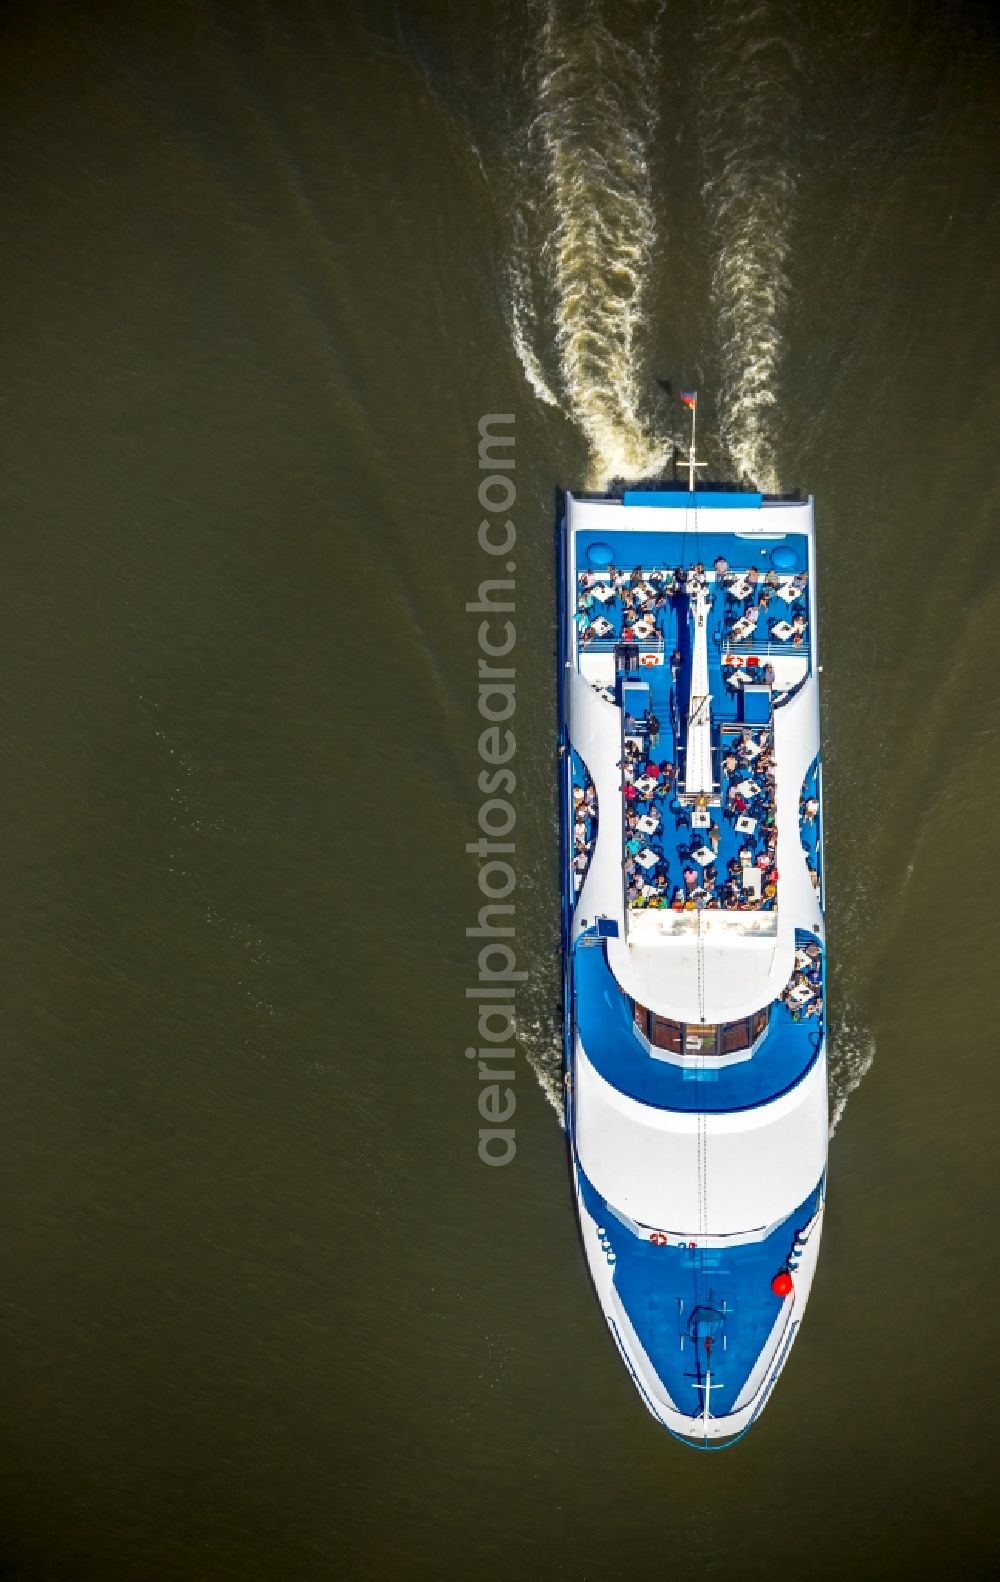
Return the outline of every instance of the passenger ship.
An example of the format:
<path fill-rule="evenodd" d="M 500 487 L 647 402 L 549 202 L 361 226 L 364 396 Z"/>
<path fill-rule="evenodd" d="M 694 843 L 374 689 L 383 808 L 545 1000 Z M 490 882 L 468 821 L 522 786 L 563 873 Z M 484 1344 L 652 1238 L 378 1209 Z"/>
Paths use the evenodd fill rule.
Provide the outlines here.
<path fill-rule="evenodd" d="M 696 484 L 693 432 L 687 483 L 564 498 L 560 524 L 560 708 L 567 1129 L 582 1240 L 599 1302 L 631 1377 L 649 1410 L 672 1434 L 699 1448 L 719 1448 L 741 1437 L 763 1409 L 798 1331 L 816 1265 L 824 1202 L 828 1128 L 824 991 L 825 965 L 815 557 L 812 500 Z"/>

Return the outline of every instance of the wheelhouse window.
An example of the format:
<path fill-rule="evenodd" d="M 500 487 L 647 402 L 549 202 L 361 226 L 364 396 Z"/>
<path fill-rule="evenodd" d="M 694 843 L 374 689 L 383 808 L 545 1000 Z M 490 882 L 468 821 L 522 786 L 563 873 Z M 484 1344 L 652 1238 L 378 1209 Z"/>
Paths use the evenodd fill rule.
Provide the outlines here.
<path fill-rule="evenodd" d="M 762 1036 L 768 1024 L 768 1008 L 757 1011 L 754 1015 L 723 1024 L 706 1024 L 675 1021 L 658 1015 L 634 1001 L 634 1024 L 652 1046 L 676 1054 L 708 1056 L 729 1055 L 751 1047 Z"/>

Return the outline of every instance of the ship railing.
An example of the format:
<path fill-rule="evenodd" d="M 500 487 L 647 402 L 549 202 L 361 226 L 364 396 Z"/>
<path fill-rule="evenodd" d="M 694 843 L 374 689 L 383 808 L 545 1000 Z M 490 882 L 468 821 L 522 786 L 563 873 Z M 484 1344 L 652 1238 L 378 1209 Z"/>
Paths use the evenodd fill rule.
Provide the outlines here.
<path fill-rule="evenodd" d="M 787 657 L 791 656 L 808 659 L 810 655 L 810 644 L 808 639 L 804 639 L 802 644 L 792 646 L 789 642 L 762 640 L 752 635 L 741 641 L 735 641 L 727 637 L 722 640 L 722 654 L 732 653 L 739 656 L 752 654 L 764 657 Z"/>
<path fill-rule="evenodd" d="M 596 638 L 579 645 L 580 654 L 591 652 L 605 653 L 613 652 L 627 642 L 620 637 L 611 636 L 602 638 Z M 628 640 L 626 645 L 636 650 L 641 654 L 648 653 L 663 655 L 666 650 L 662 638 L 658 641 L 654 639 L 643 640 Z"/>

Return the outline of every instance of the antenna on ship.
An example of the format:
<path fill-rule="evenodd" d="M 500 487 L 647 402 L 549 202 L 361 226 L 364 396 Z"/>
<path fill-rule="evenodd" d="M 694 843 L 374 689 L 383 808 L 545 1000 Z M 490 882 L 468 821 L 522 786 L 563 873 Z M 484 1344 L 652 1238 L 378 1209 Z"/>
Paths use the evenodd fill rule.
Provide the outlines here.
<path fill-rule="evenodd" d="M 703 1403 L 700 1414 L 702 1423 L 702 1431 L 706 1441 L 709 1436 L 709 1423 L 711 1419 L 710 1402 L 712 1388 L 719 1388 L 718 1384 L 713 1384 L 711 1369 L 709 1365 L 704 1382 L 697 1381 L 693 1387 L 704 1392 Z"/>
<path fill-rule="evenodd" d="M 693 494 L 696 486 L 696 468 L 707 466 L 706 462 L 698 462 L 696 458 L 696 431 L 697 391 L 692 392 L 678 391 L 680 402 L 691 411 L 691 435 L 688 460 L 688 491 Z"/>

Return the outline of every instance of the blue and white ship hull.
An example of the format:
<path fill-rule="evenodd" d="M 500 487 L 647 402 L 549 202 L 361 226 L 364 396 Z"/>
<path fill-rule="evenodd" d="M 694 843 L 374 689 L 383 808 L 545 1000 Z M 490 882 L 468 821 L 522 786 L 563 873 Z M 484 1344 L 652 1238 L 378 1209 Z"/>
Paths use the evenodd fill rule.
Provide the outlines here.
<path fill-rule="evenodd" d="M 582 1237 L 596 1292 L 616 1343 L 649 1410 L 674 1434 L 705 1448 L 731 1442 L 758 1416 L 789 1354 L 813 1280 L 822 1223 L 828 1135 L 825 1029 L 822 816 L 813 516 L 810 502 L 733 492 L 663 490 L 566 499 L 560 539 L 561 697 L 567 1124 Z"/>

